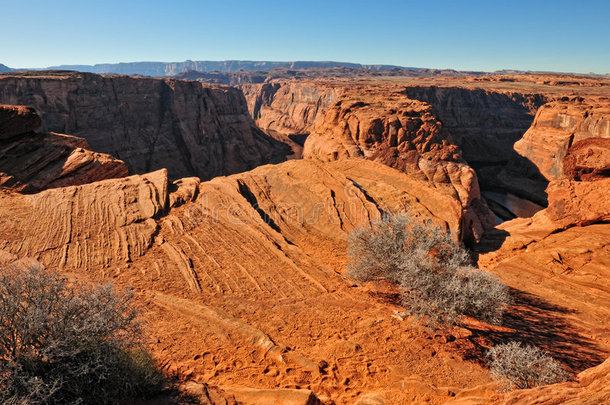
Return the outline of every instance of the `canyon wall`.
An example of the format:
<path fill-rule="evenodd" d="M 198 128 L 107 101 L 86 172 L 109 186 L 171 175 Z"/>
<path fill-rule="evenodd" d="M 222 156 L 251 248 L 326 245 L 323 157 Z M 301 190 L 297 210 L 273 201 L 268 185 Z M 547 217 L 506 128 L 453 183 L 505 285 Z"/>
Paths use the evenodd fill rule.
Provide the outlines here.
<path fill-rule="evenodd" d="M 0 188 L 29 193 L 36 192 L 50 188 L 84 184 L 100 180 L 127 176 L 128 170 L 125 163 L 106 154 L 98 153 L 91 150 L 85 139 L 67 135 L 53 133 L 49 134 L 35 132 L 41 125 L 40 118 L 33 109 L 23 106 L 12 106 L 0 105 Z"/>
<path fill-rule="evenodd" d="M 426 102 L 434 107 L 435 113 L 442 122 L 444 127 L 450 132 L 455 142 L 463 152 L 464 159 L 474 167 L 490 164 L 502 164 L 508 161 L 513 153 L 513 144 L 520 139 L 530 126 L 539 107 L 546 102 L 546 97 L 540 94 L 530 93 L 523 93 L 499 92 L 481 89 L 468 89 L 455 87 L 419 86 L 405 87 L 404 92 L 409 98 Z"/>
<path fill-rule="evenodd" d="M 610 138 L 610 107 L 608 102 L 592 99 L 585 99 L 578 97 L 566 98 L 545 104 L 539 109 L 532 125 L 519 141 L 515 143 L 514 148 L 519 155 L 528 161 L 533 163 L 542 177 L 549 181 L 560 179 L 564 176 L 563 159 L 568 149 L 573 143 L 589 138 Z M 535 174 L 522 169 L 521 172 L 527 175 Z M 519 170 L 518 162 L 512 167 Z"/>
<path fill-rule="evenodd" d="M 379 162 L 408 174 L 414 178 L 429 182 L 439 189 L 444 189 L 460 202 L 464 211 L 464 220 L 460 227 L 460 239 L 468 244 L 480 239 L 484 231 L 495 224 L 491 213 L 481 198 L 476 173 L 463 160 L 459 149 L 443 126 L 433 114 L 433 110 L 428 104 L 408 99 L 403 95 L 386 88 L 367 90 L 351 90 L 339 99 L 317 118 L 305 143 L 303 151 L 303 158 L 327 161 L 362 158 Z"/>
<path fill-rule="evenodd" d="M 132 173 L 143 173 L 166 167 L 171 178 L 197 176 L 203 179 L 249 170 L 262 164 L 284 160 L 290 148 L 260 132 L 250 117 L 242 91 L 234 88 L 203 85 L 198 82 L 163 79 L 137 78 L 122 76 L 100 76 L 92 74 L 71 72 L 28 72 L 0 75 L 0 103 L 28 105 L 36 109 L 43 119 L 42 131 L 66 133 L 84 138 L 95 151 L 109 154 L 124 161 Z"/>
<path fill-rule="evenodd" d="M 249 84 L 241 86 L 247 101 L 249 111 L 259 127 L 266 130 L 271 130 L 288 134 L 308 134 L 316 118 L 325 112 L 328 107 L 343 93 L 343 86 L 334 86 L 330 84 L 307 82 L 289 82 L 277 81 L 263 84 Z"/>

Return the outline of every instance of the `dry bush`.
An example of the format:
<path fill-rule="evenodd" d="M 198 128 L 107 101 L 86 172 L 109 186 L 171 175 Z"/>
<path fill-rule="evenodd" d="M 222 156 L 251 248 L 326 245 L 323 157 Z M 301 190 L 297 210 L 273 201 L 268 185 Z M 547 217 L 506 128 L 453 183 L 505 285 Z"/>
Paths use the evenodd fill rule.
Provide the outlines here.
<path fill-rule="evenodd" d="M 545 352 L 534 346 L 524 346 L 519 342 L 510 342 L 492 347 L 487 354 L 488 361 L 493 378 L 503 382 L 507 390 L 515 387 L 523 389 L 562 382 L 568 380 L 568 373 L 561 367 L 560 363 L 555 360 Z"/>
<path fill-rule="evenodd" d="M 432 325 L 454 323 L 464 314 L 492 323 L 499 323 L 509 299 L 507 287 L 491 274 L 471 266 L 468 252 L 460 245 L 454 242 L 452 236 L 430 223 L 418 222 L 411 217 L 404 215 L 387 215 L 372 223 L 370 227 L 356 229 L 349 235 L 349 252 L 350 262 L 347 275 L 359 281 L 387 280 L 399 286 L 403 303 L 411 314 L 428 317 Z"/>
<path fill-rule="evenodd" d="M 64 279 L 57 275 L 38 268 L 23 269 L 3 267 L 0 271 L 0 402 L 11 404 L 81 404 L 116 403 L 127 398 L 142 398 L 160 391 L 164 383 L 163 375 L 156 367 L 152 359 L 139 343 L 140 327 L 132 302 L 132 294 L 127 292 L 115 292 L 111 285 L 89 287 L 78 283 L 70 284 Z"/>

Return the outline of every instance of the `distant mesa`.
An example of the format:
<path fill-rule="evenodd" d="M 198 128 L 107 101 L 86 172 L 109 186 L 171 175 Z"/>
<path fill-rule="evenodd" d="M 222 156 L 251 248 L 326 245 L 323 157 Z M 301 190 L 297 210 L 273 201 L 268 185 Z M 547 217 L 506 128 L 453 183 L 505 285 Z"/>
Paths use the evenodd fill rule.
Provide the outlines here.
<path fill-rule="evenodd" d="M 194 61 L 189 60 L 182 62 L 134 62 L 110 64 L 82 65 L 62 65 L 49 67 L 48 69 L 67 70 L 74 70 L 101 74 L 106 73 L 153 76 L 172 76 L 189 71 L 211 72 L 215 71 L 222 72 L 233 72 L 241 70 L 251 71 L 260 70 L 267 70 L 281 68 L 296 69 L 341 67 L 354 68 L 361 68 L 380 71 L 395 69 L 410 70 L 418 70 L 417 68 L 388 65 L 364 65 L 355 63 L 326 61 L 317 62 L 309 61 L 276 62 L 264 61 L 243 61 L 239 60 L 221 61 Z"/>

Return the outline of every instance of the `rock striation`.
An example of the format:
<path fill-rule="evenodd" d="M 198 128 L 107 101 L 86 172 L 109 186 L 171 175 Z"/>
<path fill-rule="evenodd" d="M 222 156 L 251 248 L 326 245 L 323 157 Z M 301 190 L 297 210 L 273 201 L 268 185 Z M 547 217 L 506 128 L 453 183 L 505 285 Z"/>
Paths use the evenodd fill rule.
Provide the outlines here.
<path fill-rule="evenodd" d="M 235 88 L 212 86 L 196 82 L 167 79 L 137 78 L 122 76 L 101 76 L 87 73 L 65 72 L 23 72 L 0 75 L 0 103 L 28 105 L 34 107 L 42 117 L 42 132 L 67 133 L 84 138 L 96 152 L 106 153 L 124 161 L 132 173 L 144 173 L 166 167 L 171 178 L 195 176 L 205 179 L 252 169 L 260 164 L 282 161 L 291 149 L 261 132 L 249 116 L 243 93 Z"/>
<path fill-rule="evenodd" d="M 362 158 L 376 161 L 405 172 L 417 179 L 429 182 L 440 189 L 444 189 L 462 204 L 465 215 L 460 230 L 461 239 L 468 244 L 480 239 L 483 232 L 493 226 L 495 220 L 481 197 L 476 174 L 463 160 L 459 147 L 453 143 L 452 138 L 433 114 L 432 108 L 428 104 L 408 99 L 401 94 L 387 89 L 376 89 L 367 91 L 354 91 L 340 98 L 317 119 L 304 145 L 303 157 L 325 161 Z"/>
<path fill-rule="evenodd" d="M 143 254 L 150 247 L 157 229 L 155 218 L 166 210 L 168 181 L 166 170 L 149 174 L 101 181 L 83 185 L 57 188 L 30 195 L 23 195 L 0 190 L 0 226 L 2 233 L 0 240 L 0 250 L 22 257 L 32 257 L 48 267 L 92 269 L 98 266 L 127 262 Z"/>
<path fill-rule="evenodd" d="M 47 134 L 34 132 L 41 124 L 40 117 L 30 108 L 22 106 L 0 106 L 0 187 L 28 193 L 36 192 L 46 189 L 74 185 L 79 185 L 110 178 L 125 177 L 128 173 L 127 166 L 121 161 L 105 154 L 93 152 L 85 140 L 77 137 L 53 133 Z"/>
<path fill-rule="evenodd" d="M 572 144 L 562 162 L 566 169 L 569 161 L 579 161 L 579 171 L 567 173 L 570 177 L 551 181 L 546 190 L 548 194 L 549 207 L 528 218 L 521 218 L 506 222 L 485 236 L 478 250 L 484 253 L 479 256 L 479 264 L 499 275 L 513 288 L 545 300 L 547 307 L 559 315 L 553 327 L 548 330 L 555 338 L 545 349 L 565 361 L 577 370 L 582 370 L 583 365 L 593 366 L 604 360 L 602 353 L 610 352 L 610 337 L 603 325 L 610 314 L 610 293 L 606 282 L 610 276 L 610 211 L 608 203 L 610 199 L 610 177 L 603 171 L 589 178 L 575 178 L 578 173 L 592 173 L 600 166 L 597 159 L 586 160 L 597 155 L 606 157 L 610 152 L 610 146 L 605 142 L 592 142 L 588 139 Z M 581 343 L 577 353 L 570 352 L 570 343 L 576 341 Z M 569 331 L 570 337 L 563 335 Z"/>

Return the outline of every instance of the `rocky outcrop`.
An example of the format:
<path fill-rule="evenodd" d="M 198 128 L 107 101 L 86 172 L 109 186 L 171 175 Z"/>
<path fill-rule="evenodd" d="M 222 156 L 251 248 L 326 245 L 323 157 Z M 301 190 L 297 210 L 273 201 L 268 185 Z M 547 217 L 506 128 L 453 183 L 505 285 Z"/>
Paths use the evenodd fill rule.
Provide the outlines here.
<path fill-rule="evenodd" d="M 196 179 L 184 179 L 169 186 L 165 172 L 107 180 L 81 186 L 58 188 L 29 196 L 0 190 L 0 250 L 4 256 L 33 257 L 45 265 L 82 277 L 102 280 L 110 278 L 118 285 L 131 285 L 147 322 L 147 337 L 151 349 L 169 371 L 227 389 L 237 397 L 296 398 L 307 403 L 313 392 L 323 402 L 352 403 L 363 387 L 388 386 L 400 372 L 388 370 L 387 357 L 392 357 L 402 370 L 416 366 L 425 373 L 440 370 L 465 384 L 462 367 L 445 361 L 449 347 L 427 339 L 400 318 L 393 318 L 395 305 L 372 299 L 368 289 L 345 279 L 347 233 L 357 226 L 367 225 L 384 212 L 408 211 L 420 219 L 429 219 L 448 230 L 458 233 L 464 216 L 461 205 L 449 192 L 377 162 L 356 159 L 330 162 L 295 160 L 201 183 Z M 423 393 L 406 388 L 407 394 L 423 400 L 448 397 L 448 392 Z M 488 379 L 479 366 L 469 364 L 467 378 Z M 302 391 L 269 391 L 277 387 Z M 233 390 L 237 385 L 256 389 Z"/>
<path fill-rule="evenodd" d="M 511 168 L 527 177 L 537 174 L 548 181 L 557 180 L 563 177 L 564 173 L 563 164 L 563 159 L 569 147 L 574 143 L 589 138 L 610 138 L 610 107 L 607 102 L 603 103 L 593 100 L 584 100 L 580 98 L 564 99 L 546 104 L 540 108 L 531 127 L 514 146 L 515 151 L 528 162 L 536 167 L 537 173 L 521 169 L 517 163 Z"/>
<path fill-rule="evenodd" d="M 549 182 L 564 178 L 564 163 L 563 159 L 571 145 L 592 138 L 610 138 L 610 110 L 606 101 L 602 99 L 563 98 L 559 100 L 547 103 L 540 108 L 532 125 L 518 142 L 514 146 L 515 154 L 509 161 L 506 167 L 493 173 L 486 173 L 488 178 L 492 180 L 496 187 L 504 189 L 544 206 L 548 205 L 548 199 L 545 190 Z M 567 160 L 568 170 L 575 162 Z M 589 152 L 594 153 L 592 147 L 586 147 Z"/>
<path fill-rule="evenodd" d="M 610 176 L 610 138 L 589 138 L 576 142 L 569 148 L 563 160 L 563 164 L 564 174 L 568 179 L 580 181 L 580 180 L 589 181 Z"/>
<path fill-rule="evenodd" d="M 22 195 L 0 190 L 0 228 L 2 232 L 0 239 L 0 249 L 18 256 L 35 258 L 46 266 L 57 268 L 92 269 L 96 266 L 128 262 L 141 255 L 150 247 L 157 229 L 155 218 L 164 212 L 167 206 L 168 181 L 166 170 L 144 175 L 106 180 L 84 185 L 53 189 L 30 195 Z"/>
<path fill-rule="evenodd" d="M 31 193 L 50 188 L 84 184 L 105 179 L 123 177 L 129 173 L 127 167 L 123 162 L 108 155 L 93 152 L 84 139 L 66 135 L 37 133 L 32 131 L 42 125 L 39 116 L 30 108 L 22 106 L 0 106 L 0 188 L 9 188 L 16 191 Z"/>
<path fill-rule="evenodd" d="M 433 114 L 430 106 L 421 102 L 410 100 L 400 94 L 384 89 L 377 89 L 376 94 L 353 94 L 341 97 L 318 119 L 305 143 L 303 154 L 305 158 L 329 161 L 353 158 L 363 158 L 379 162 L 407 173 L 415 178 L 429 182 L 440 189 L 444 189 L 462 204 L 465 213 L 464 220 L 460 230 L 461 239 L 467 243 L 472 243 L 480 238 L 484 230 L 492 228 L 494 221 L 491 213 L 481 198 L 476 175 L 473 169 L 466 165 L 459 149 L 453 142 L 451 137 Z"/>
<path fill-rule="evenodd" d="M 269 83 L 246 85 L 241 86 L 247 100 L 249 110 L 257 124 L 260 128 L 288 134 L 308 134 L 316 118 L 324 113 L 329 106 L 333 103 L 342 92 L 342 86 L 336 87 L 330 84 L 307 82 L 293 82 L 275 81 Z"/>
<path fill-rule="evenodd" d="M 243 95 L 237 88 L 215 87 L 190 81 L 137 78 L 118 76 L 105 77 L 91 74 L 70 72 L 26 72 L 0 75 L 0 102 L 33 106 L 40 114 L 43 120 L 42 131 L 67 133 L 84 138 L 95 151 L 109 154 L 125 162 L 132 173 L 143 173 L 166 167 L 171 178 L 195 176 L 205 179 L 251 169 L 261 164 L 283 160 L 290 149 L 259 131 L 249 116 Z"/>
<path fill-rule="evenodd" d="M 34 131 L 40 127 L 41 123 L 40 117 L 36 113 L 34 109 L 24 106 L 20 106 L 0 105 L 0 141 L 6 141 L 18 135 Z"/>

